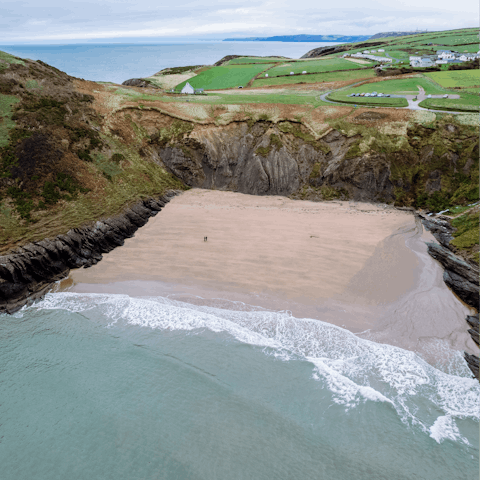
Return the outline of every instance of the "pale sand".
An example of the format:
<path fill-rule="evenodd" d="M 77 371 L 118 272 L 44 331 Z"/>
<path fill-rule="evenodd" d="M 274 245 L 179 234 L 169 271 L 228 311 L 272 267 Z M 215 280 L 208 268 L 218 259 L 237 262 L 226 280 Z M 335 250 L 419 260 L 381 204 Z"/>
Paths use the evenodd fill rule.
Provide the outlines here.
<path fill-rule="evenodd" d="M 428 256 L 424 241 L 434 239 L 415 223 L 413 214 L 382 205 L 348 202 L 314 202 L 294 200 L 278 196 L 252 196 L 236 193 L 193 189 L 175 198 L 121 247 L 104 256 L 103 261 L 91 268 L 72 271 L 70 278 L 74 291 L 124 293 L 132 295 L 171 295 L 194 302 L 223 298 L 279 310 L 290 309 L 294 315 L 324 320 L 347 328 L 375 340 L 417 350 L 426 350 L 432 339 L 445 339 L 452 348 L 476 352 L 463 317 L 472 311 L 458 300 L 443 283 L 441 266 Z"/>

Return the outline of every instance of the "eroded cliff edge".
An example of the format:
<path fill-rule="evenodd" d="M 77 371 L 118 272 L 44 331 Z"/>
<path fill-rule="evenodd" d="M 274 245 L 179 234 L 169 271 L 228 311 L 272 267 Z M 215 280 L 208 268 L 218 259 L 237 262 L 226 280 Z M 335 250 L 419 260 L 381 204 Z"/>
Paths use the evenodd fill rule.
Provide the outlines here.
<path fill-rule="evenodd" d="M 0 256 L 0 312 L 14 313 L 24 306 L 43 296 L 52 287 L 52 283 L 68 276 L 71 269 L 80 268 L 87 268 L 99 262 L 102 258 L 102 254 L 110 252 L 115 248 L 124 244 L 124 240 L 133 236 L 136 230 L 147 223 L 149 218 L 156 215 L 177 192 L 171 191 L 156 199 L 154 198 L 139 202 L 125 209 L 123 213 L 110 218 L 99 220 L 90 226 L 72 229 L 65 234 L 59 235 L 52 239 L 48 239 L 24 245 L 8 255 Z"/>

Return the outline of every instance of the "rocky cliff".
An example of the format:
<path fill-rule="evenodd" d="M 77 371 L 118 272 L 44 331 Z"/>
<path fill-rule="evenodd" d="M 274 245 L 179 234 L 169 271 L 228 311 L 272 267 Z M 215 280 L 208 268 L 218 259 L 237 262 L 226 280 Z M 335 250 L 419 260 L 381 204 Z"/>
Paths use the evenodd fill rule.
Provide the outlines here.
<path fill-rule="evenodd" d="M 442 265 L 444 269 L 443 279 L 447 286 L 465 303 L 479 311 L 479 269 L 477 264 L 468 258 L 462 258 L 451 250 L 456 249 L 451 243 L 455 229 L 446 217 L 432 218 L 417 214 L 425 228 L 432 233 L 435 238 L 439 243 L 431 242 L 427 243 L 428 253 Z M 466 317 L 466 321 L 471 328 L 468 330 L 475 343 L 479 345 L 479 319 L 478 314 Z M 465 359 L 475 377 L 479 380 L 479 360 L 478 356 L 469 354 L 465 352 Z"/>
<path fill-rule="evenodd" d="M 394 202 L 400 206 L 437 208 L 454 198 L 458 203 L 478 198 L 478 140 L 473 134 L 454 139 L 455 125 L 445 125 L 431 130 L 416 125 L 406 130 L 406 135 L 394 137 L 357 125 L 357 130 L 343 125 L 328 130 L 321 135 L 316 135 L 300 122 L 238 121 L 222 126 L 193 126 L 177 120 L 177 125 L 150 132 L 148 143 L 143 148 L 143 155 L 154 158 L 188 186 L 229 190 L 258 195 L 286 195 L 295 198 L 317 200 L 337 198 L 371 201 Z"/>
<path fill-rule="evenodd" d="M 62 235 L 25 245 L 8 255 L 0 256 L 0 312 L 13 313 L 25 305 L 44 295 L 52 287 L 52 283 L 68 276 L 70 269 L 83 267 L 87 268 L 97 263 L 102 259 L 102 254 L 110 252 L 115 248 L 124 244 L 124 239 L 132 237 L 136 230 L 147 223 L 148 219 L 157 214 L 177 192 L 171 191 L 157 199 L 152 198 L 148 200 L 139 202 L 124 210 L 122 214 L 110 218 L 99 220 L 93 225 L 78 229 L 73 229 Z"/>

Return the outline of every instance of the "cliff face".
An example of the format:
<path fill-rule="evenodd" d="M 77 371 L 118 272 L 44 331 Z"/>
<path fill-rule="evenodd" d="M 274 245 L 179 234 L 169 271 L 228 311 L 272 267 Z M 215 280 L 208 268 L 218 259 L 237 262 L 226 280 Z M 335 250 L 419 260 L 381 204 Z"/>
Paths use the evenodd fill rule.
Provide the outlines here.
<path fill-rule="evenodd" d="M 155 154 L 171 172 L 189 186 L 212 189 L 228 190 L 257 195 L 299 195 L 320 198 L 328 186 L 330 195 L 361 200 L 393 199 L 393 185 L 390 179 L 390 169 L 387 161 L 379 155 L 346 158 L 348 151 L 359 138 L 355 137 L 348 138 L 334 129 L 317 141 L 299 124 L 258 122 L 251 126 L 244 122 L 237 122 L 224 127 L 211 127 L 193 132 L 188 138 L 174 144 L 152 144 Z M 301 192 L 306 187 L 310 189 L 309 194 Z"/>

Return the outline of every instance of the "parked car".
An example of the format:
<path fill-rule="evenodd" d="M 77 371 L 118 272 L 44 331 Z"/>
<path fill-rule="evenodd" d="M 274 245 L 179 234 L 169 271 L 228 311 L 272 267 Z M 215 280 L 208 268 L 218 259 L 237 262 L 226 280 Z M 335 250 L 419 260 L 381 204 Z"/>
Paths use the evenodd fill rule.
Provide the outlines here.
<path fill-rule="evenodd" d="M 385 97 L 390 97 L 390 94 L 384 94 Z"/>
<path fill-rule="evenodd" d="M 385 96 L 381 93 L 380 93 L 376 96 L 381 97 Z"/>
<path fill-rule="evenodd" d="M 361 97 L 365 96 L 365 93 L 361 93 L 360 95 Z"/>
<path fill-rule="evenodd" d="M 443 95 L 443 98 L 448 98 L 448 94 L 444 94 L 446 95 Z"/>
<path fill-rule="evenodd" d="M 242 86 L 238 86 L 239 89 L 244 87 Z"/>
<path fill-rule="evenodd" d="M 432 97 L 432 96 L 430 93 L 428 96 L 427 94 L 427 99 L 433 98 Z"/>

